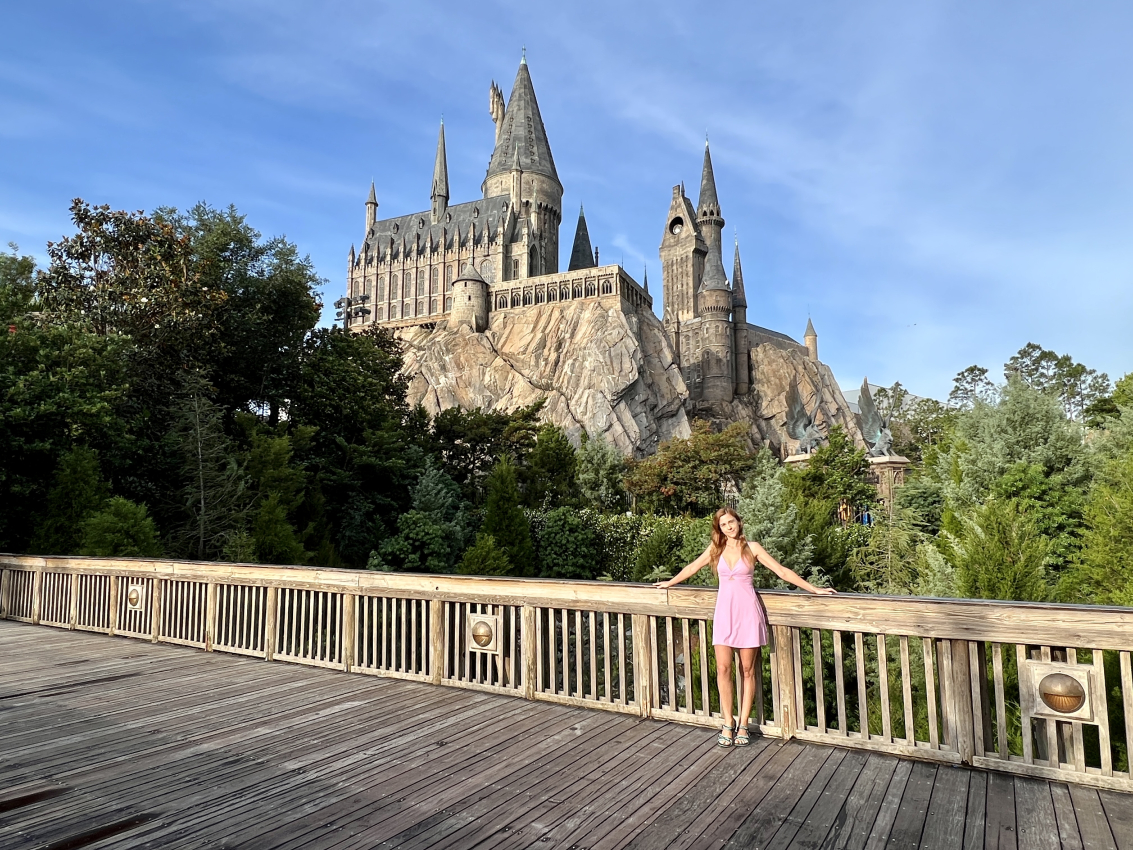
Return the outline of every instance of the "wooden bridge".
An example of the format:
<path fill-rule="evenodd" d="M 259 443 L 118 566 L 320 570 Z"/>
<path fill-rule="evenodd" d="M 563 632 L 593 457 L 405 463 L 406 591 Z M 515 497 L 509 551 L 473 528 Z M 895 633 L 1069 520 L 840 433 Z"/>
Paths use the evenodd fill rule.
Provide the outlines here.
<path fill-rule="evenodd" d="M 0 711 L 0 846 L 5 848 L 168 847 L 293 848 L 416 847 L 1030 847 L 1133 848 L 1133 810 L 1126 730 L 1133 717 L 1133 615 L 1126 609 L 764 593 L 774 643 L 761 659 L 757 719 L 761 734 L 747 750 L 712 746 L 719 713 L 709 642 L 712 590 L 408 575 L 212 564 L 0 556 Z M 1049 695 L 1052 674 L 1080 683 L 1077 707 Z"/>

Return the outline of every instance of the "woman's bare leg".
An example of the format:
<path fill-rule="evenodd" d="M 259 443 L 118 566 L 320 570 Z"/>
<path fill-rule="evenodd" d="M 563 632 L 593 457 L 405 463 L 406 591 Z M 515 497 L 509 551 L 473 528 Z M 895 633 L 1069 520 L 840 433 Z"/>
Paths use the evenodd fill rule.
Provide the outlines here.
<path fill-rule="evenodd" d="M 721 710 L 725 725 L 732 726 L 733 722 L 733 712 L 735 704 L 735 697 L 733 681 L 733 648 L 725 646 L 715 645 L 718 687 Z"/>
<path fill-rule="evenodd" d="M 755 692 L 755 666 L 756 648 L 742 648 L 738 650 L 742 679 L 742 685 L 739 716 L 740 722 L 740 728 L 746 727 L 750 719 Z"/>

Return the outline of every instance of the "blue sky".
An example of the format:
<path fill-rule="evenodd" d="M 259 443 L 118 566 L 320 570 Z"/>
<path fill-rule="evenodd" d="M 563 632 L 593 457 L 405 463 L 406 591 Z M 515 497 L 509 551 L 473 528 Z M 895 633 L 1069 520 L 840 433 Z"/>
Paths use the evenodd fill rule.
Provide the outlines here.
<path fill-rule="evenodd" d="M 285 235 L 310 256 L 327 283 L 326 304 L 342 293 L 348 247 L 361 238 L 368 181 L 376 180 L 381 217 L 427 209 L 438 120 L 444 115 L 453 203 L 478 197 L 493 141 L 487 89 L 494 78 L 508 94 L 524 44 L 564 191 L 563 265 L 580 201 L 604 261 L 620 261 L 638 278 L 646 262 L 659 306 L 658 250 L 672 185 L 684 180 L 695 202 L 705 130 L 709 131 L 723 215 L 740 238 L 751 321 L 801 337 L 809 310 L 819 335 L 820 353 L 844 386 L 900 381 L 915 393 L 944 397 L 955 373 L 974 362 L 998 371 L 1015 350 L 1032 340 L 1116 377 L 1133 370 L 1133 11 L 1127 0 L 955 2 L 835 2 L 649 3 L 213 2 L 17 2 L 4 4 L 0 58 L 0 239 L 42 259 L 45 242 L 71 231 L 66 208 L 73 197 L 128 209 L 232 203 L 265 235 Z"/>

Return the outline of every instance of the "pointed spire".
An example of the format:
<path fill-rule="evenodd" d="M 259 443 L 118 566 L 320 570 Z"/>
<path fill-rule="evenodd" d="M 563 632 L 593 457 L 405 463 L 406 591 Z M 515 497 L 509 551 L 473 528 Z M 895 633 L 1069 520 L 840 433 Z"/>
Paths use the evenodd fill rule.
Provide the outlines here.
<path fill-rule="evenodd" d="M 595 263 L 591 251 L 591 243 L 583 209 L 581 205 L 571 254 L 567 271 L 572 271 L 594 267 Z"/>
<path fill-rule="evenodd" d="M 352 243 L 350 248 L 349 257 L 349 262 L 352 267 L 355 262 L 356 253 L 354 244 Z"/>
<path fill-rule="evenodd" d="M 447 202 L 450 196 L 449 191 L 444 123 L 442 118 L 440 125 L 432 184 L 431 198 L 443 197 Z"/>
<path fill-rule="evenodd" d="M 372 179 L 369 195 L 366 204 L 377 206 L 378 202 L 376 196 L 375 185 Z"/>
<path fill-rule="evenodd" d="M 701 281 L 700 292 L 708 290 L 728 290 L 728 281 L 718 252 L 714 250 L 709 250 L 706 257 Z"/>
<path fill-rule="evenodd" d="M 817 337 L 817 335 L 810 317 L 808 315 L 808 320 L 804 338 L 809 336 L 812 337 Z"/>
<path fill-rule="evenodd" d="M 486 178 L 513 170 L 513 158 L 518 159 L 518 166 L 525 172 L 542 174 L 559 181 L 532 83 L 528 65 L 524 56 L 521 61 L 506 108 Z"/>
<path fill-rule="evenodd" d="M 643 287 L 646 293 L 649 294 L 648 275 L 647 263 L 644 268 L 643 277 Z"/>
<path fill-rule="evenodd" d="M 746 309 L 747 305 L 746 296 L 744 288 L 738 240 L 737 238 L 735 245 L 734 263 L 732 280 L 733 296 L 733 307 Z"/>
<path fill-rule="evenodd" d="M 717 193 L 708 141 L 706 136 L 705 148 L 699 197 L 697 211 L 698 218 L 707 216 L 720 217 L 720 206 Z"/>

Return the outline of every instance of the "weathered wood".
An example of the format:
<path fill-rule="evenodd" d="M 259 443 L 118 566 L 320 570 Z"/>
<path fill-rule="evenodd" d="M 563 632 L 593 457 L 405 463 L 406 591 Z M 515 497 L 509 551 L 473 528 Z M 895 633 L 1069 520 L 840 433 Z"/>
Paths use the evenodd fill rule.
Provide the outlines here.
<path fill-rule="evenodd" d="M 802 686 L 796 684 L 792 629 L 784 626 L 772 626 L 772 638 L 774 642 L 777 673 L 779 701 L 779 713 L 775 720 L 785 738 L 793 736 L 799 727 L 798 719 L 799 707 L 796 701 L 796 691 Z"/>
<path fill-rule="evenodd" d="M 1089 850 L 1117 850 L 1117 845 L 1098 792 L 1094 789 L 1070 785 L 1067 789 L 1073 805 L 1073 812 L 1083 844 Z"/>
<path fill-rule="evenodd" d="M 1017 831 L 1014 780 L 1010 777 L 992 773 L 988 775 L 985 828 L 985 846 L 991 850 L 1014 850 L 1017 846 Z"/>
<path fill-rule="evenodd" d="M 43 599 L 44 571 L 38 569 L 33 576 L 32 604 L 31 609 L 31 622 L 34 624 L 40 624 L 42 617 Z"/>
<path fill-rule="evenodd" d="M 656 659 L 650 634 L 651 625 L 655 628 L 655 622 L 651 623 L 649 616 L 634 614 L 631 620 L 632 657 L 634 677 L 634 695 L 641 717 L 649 717 L 653 707 L 653 684 L 657 677 L 655 664 Z"/>
<path fill-rule="evenodd" d="M 962 762 L 970 764 L 975 754 L 975 738 L 969 652 L 968 641 L 952 640 L 951 645 L 952 674 L 950 682 L 951 710 L 950 714 L 953 719 L 956 745 Z"/>
<path fill-rule="evenodd" d="M 1037 850 L 1059 850 L 1060 846 L 1058 827 L 1049 784 L 1024 777 L 1017 777 L 1014 781 L 1018 839 L 1025 847 Z"/>
<path fill-rule="evenodd" d="M 1058 831 L 1058 840 L 1062 850 L 1086 850 L 1078 825 L 1071 796 L 1068 786 L 1049 782 L 1048 788 L 1052 798 Z M 1090 850 L 1094 850 L 1094 845 L 1090 845 Z"/>

